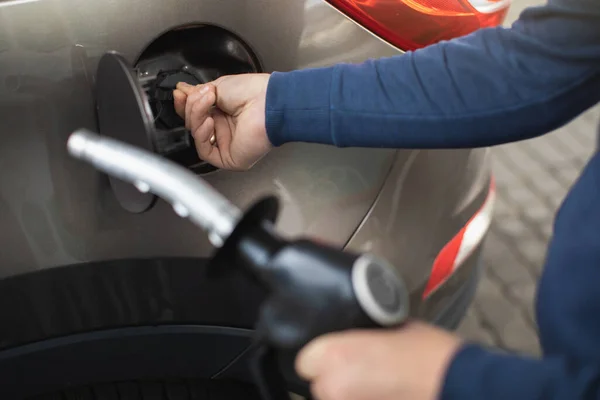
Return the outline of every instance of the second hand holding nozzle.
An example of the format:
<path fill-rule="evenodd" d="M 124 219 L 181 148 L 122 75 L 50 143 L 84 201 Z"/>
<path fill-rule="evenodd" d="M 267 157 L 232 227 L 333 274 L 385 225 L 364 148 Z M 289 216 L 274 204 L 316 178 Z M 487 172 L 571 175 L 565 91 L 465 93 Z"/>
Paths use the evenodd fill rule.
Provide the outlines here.
<path fill-rule="evenodd" d="M 240 268 L 263 285 L 269 293 L 267 300 L 262 304 L 256 328 L 258 346 L 253 365 L 254 379 L 265 400 L 281 400 L 287 397 L 286 386 L 274 357 L 278 349 L 297 351 L 314 338 L 326 333 L 356 328 L 394 327 L 402 324 L 409 317 L 409 295 L 405 284 L 392 265 L 369 254 L 357 254 L 322 245 L 309 240 L 287 241 L 277 235 L 274 225 L 278 202 L 273 198 L 262 199 L 244 214 L 206 182 L 190 171 L 160 156 L 113 139 L 85 130 L 78 130 L 70 136 L 67 146 L 70 154 L 119 179 L 133 184 L 141 191 L 153 193 L 169 202 L 179 216 L 187 218 L 207 232 L 211 241 L 218 249 L 211 263 L 210 269 L 225 271 L 229 268 Z"/>

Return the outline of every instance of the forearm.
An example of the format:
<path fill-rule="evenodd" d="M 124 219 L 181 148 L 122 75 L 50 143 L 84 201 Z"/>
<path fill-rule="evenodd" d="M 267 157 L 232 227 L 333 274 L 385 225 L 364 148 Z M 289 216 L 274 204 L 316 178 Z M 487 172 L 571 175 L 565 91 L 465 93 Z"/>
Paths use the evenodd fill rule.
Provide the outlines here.
<path fill-rule="evenodd" d="M 559 0 L 548 6 L 526 12 L 511 29 L 486 29 L 453 41 L 441 43 L 412 53 L 385 59 L 371 60 L 359 65 L 342 64 L 327 68 L 272 74 L 267 96 L 267 125 L 269 136 L 275 145 L 291 141 L 305 141 L 348 146 L 399 147 L 407 148 L 466 147 L 486 146 L 533 137 L 557 128 L 600 100 L 600 3 L 593 0 Z"/>
<path fill-rule="evenodd" d="M 468 400 L 472 399 L 501 400 L 596 400 L 600 398 L 600 370 L 598 365 L 580 364 L 573 361 L 559 358 L 550 358 L 541 360 L 489 352 L 475 345 L 468 345 L 459 352 L 451 364 L 446 377 L 440 400 Z"/>

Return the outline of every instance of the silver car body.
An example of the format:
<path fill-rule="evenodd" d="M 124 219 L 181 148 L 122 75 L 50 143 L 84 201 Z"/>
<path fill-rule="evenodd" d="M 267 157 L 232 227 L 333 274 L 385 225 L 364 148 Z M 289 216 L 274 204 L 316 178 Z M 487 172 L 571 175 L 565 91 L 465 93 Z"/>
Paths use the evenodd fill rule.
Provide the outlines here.
<path fill-rule="evenodd" d="M 96 66 L 100 57 L 110 49 L 119 52 L 133 65 L 149 43 L 171 29 L 191 25 L 209 25 L 223 28 L 248 44 L 266 72 L 325 66 L 340 62 L 361 62 L 369 58 L 399 55 L 401 51 L 361 27 L 322 0 L 179 0 L 175 2 L 152 0 L 0 0 L 0 281 L 54 270 L 65 266 L 95 262 L 124 259 L 183 258 L 206 258 L 213 250 L 204 234 L 190 223 L 178 217 L 167 203 L 159 201 L 146 213 L 134 214 L 123 210 L 114 199 L 104 176 L 68 156 L 65 145 L 68 135 L 77 128 L 98 129 L 94 93 Z M 243 209 L 265 194 L 277 194 L 284 205 L 277 227 L 287 236 L 310 236 L 348 249 L 368 250 L 388 259 L 398 267 L 413 292 L 414 314 L 434 321 L 442 314 L 458 290 L 475 274 L 479 245 L 442 289 L 423 301 L 422 296 L 432 264 L 440 251 L 481 207 L 489 193 L 491 174 L 487 150 L 402 150 L 346 148 L 306 144 L 289 144 L 276 149 L 248 172 L 214 171 L 203 178 Z M 82 283 L 71 287 L 74 322 L 51 318 L 36 301 L 47 304 L 53 298 L 27 299 L 38 291 L 24 289 L 11 308 L 21 304 L 28 318 L 38 321 L 36 326 L 0 335 L 0 346 L 6 347 L 92 329 L 102 329 L 103 321 L 93 321 L 96 304 L 82 292 L 111 290 L 106 286 Z M 165 321 L 176 300 L 167 282 L 148 291 L 147 298 L 160 297 L 166 305 L 156 313 Z M 115 289 L 113 301 L 129 310 L 132 323 L 136 322 L 136 300 Z M 111 326 L 128 324 L 126 318 L 105 323 Z"/>

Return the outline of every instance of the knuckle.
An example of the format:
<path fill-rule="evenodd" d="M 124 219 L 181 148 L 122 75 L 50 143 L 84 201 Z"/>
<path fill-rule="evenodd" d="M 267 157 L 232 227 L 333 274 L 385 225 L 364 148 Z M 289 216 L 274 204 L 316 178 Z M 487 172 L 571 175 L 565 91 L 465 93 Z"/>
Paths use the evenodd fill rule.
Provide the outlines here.
<path fill-rule="evenodd" d="M 216 101 L 216 95 L 215 93 L 211 91 L 212 92 L 207 93 L 205 97 L 205 101 L 209 107 L 210 106 L 213 105 Z"/>
<path fill-rule="evenodd" d="M 190 95 L 194 95 L 198 93 L 202 87 L 202 84 L 197 84 L 192 87 L 190 91 Z"/>

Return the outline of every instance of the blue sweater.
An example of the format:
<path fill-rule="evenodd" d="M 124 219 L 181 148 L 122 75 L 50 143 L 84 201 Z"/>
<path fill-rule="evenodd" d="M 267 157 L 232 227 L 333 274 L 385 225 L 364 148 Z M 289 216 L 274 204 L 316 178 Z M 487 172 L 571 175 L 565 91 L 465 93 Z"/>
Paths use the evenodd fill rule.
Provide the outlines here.
<path fill-rule="evenodd" d="M 274 145 L 297 141 L 349 146 L 405 148 L 454 148 L 488 146 L 535 137 L 559 127 L 600 101 L 600 0 L 550 0 L 546 6 L 528 9 L 511 28 L 483 29 L 468 36 L 396 57 L 368 61 L 359 65 L 338 65 L 331 67 L 272 74 L 268 87 L 266 117 L 268 135 Z M 537 295 L 537 316 L 544 357 L 536 359 L 496 353 L 474 344 L 466 344 L 452 361 L 443 387 L 442 400 L 559 400 L 600 399 L 600 153 L 595 154 L 575 184 L 557 214 L 554 233 Z"/>

